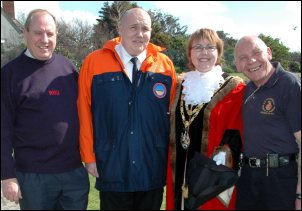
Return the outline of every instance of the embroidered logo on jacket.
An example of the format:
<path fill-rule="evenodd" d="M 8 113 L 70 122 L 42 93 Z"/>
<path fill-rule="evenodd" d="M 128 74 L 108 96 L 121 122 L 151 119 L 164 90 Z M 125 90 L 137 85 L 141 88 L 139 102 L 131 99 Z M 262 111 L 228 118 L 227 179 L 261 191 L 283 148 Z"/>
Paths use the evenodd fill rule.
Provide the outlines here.
<path fill-rule="evenodd" d="M 165 85 L 162 83 L 157 83 L 155 84 L 154 84 L 153 88 L 153 92 L 156 97 L 159 98 L 164 98 L 166 95 L 167 90 Z"/>
<path fill-rule="evenodd" d="M 275 109 L 275 104 L 274 99 L 270 98 L 266 98 L 268 99 L 265 99 L 262 105 L 262 109 L 261 113 L 264 114 L 268 114 L 272 115 L 275 113 L 273 113 Z"/>
<path fill-rule="evenodd" d="M 48 90 L 49 95 L 52 96 L 56 96 L 60 95 L 60 90 Z"/>

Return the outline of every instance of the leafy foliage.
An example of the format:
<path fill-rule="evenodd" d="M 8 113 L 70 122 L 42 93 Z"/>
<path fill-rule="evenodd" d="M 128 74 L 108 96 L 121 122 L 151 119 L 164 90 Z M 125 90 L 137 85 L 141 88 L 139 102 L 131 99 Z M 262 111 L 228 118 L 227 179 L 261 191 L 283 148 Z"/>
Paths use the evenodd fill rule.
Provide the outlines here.
<path fill-rule="evenodd" d="M 179 71 L 184 71 L 186 68 L 186 44 L 189 37 L 186 33 L 187 29 L 187 26 L 180 26 L 178 18 L 174 18 L 173 16 L 168 14 L 164 14 L 159 11 L 154 11 L 148 10 L 152 20 L 152 25 L 151 42 L 157 45 L 165 47 L 168 50 L 165 53 L 171 58 L 175 66 L 177 66 Z"/>
<path fill-rule="evenodd" d="M 300 72 L 301 74 L 301 52 L 290 52 L 290 58 L 289 60 L 294 63 L 295 63 L 297 64 L 293 64 L 291 65 L 290 63 L 290 68 L 289 66 L 290 71 L 296 72 Z"/>
<path fill-rule="evenodd" d="M 56 52 L 63 55 L 67 57 L 74 63 L 78 70 L 79 70 L 85 57 L 93 50 L 93 44 L 91 39 L 92 33 L 92 27 L 88 23 L 83 21 L 79 19 L 74 19 L 71 23 L 67 23 L 63 20 L 58 21 L 58 32 Z"/>
<path fill-rule="evenodd" d="M 108 40 L 118 36 L 118 23 L 125 11 L 132 8 L 137 7 L 137 3 L 132 3 L 129 1 L 114 1 L 110 6 L 109 2 L 105 2 L 103 6 L 99 12 L 99 17 L 97 20 L 98 24 L 94 25 L 94 32 L 92 36 L 93 41 L 94 43 L 95 49 L 99 48 Z"/>
<path fill-rule="evenodd" d="M 21 43 L 21 44 L 17 46 L 13 46 L 9 49 L 7 49 L 2 46 L 1 47 L 1 67 L 11 60 L 17 57 L 26 47 L 24 43 Z"/>
<path fill-rule="evenodd" d="M 275 39 L 270 36 L 265 36 L 264 34 L 260 34 L 259 37 L 260 38 L 266 43 L 266 45 L 270 47 L 272 51 L 273 57 L 272 56 L 272 61 L 283 61 L 282 65 L 286 68 L 287 67 L 289 67 L 285 64 L 286 62 L 284 61 L 288 61 L 289 57 L 290 59 L 289 49 L 280 42 L 280 39 L 277 38 Z"/>
<path fill-rule="evenodd" d="M 300 68 L 300 64 L 299 63 L 295 61 L 291 61 L 289 64 L 289 70 L 292 72 L 301 72 Z"/>

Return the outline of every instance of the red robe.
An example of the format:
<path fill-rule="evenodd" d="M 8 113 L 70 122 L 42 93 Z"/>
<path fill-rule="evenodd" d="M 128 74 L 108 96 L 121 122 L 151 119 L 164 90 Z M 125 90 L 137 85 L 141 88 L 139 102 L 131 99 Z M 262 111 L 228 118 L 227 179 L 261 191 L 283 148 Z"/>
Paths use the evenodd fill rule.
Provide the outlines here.
<path fill-rule="evenodd" d="M 201 146 L 201 149 L 196 149 L 210 158 L 216 146 L 219 146 L 225 131 L 229 129 L 234 130 L 238 130 L 242 136 L 242 127 L 241 108 L 244 88 L 245 86 L 241 78 L 235 77 L 230 78 L 226 78 L 226 82 L 223 84 L 221 89 L 214 95 L 209 103 L 205 107 L 202 114 L 203 127 L 202 128 L 202 136 L 201 140 L 197 140 Z M 176 142 L 179 141 L 175 136 L 175 134 L 178 129 L 175 123 L 175 113 L 176 107 L 179 101 L 181 84 L 179 84 L 178 91 L 171 113 L 171 127 L 170 144 L 167 174 L 166 197 L 166 210 L 179 209 L 179 207 L 175 207 L 174 189 L 175 187 L 175 169 L 178 164 L 176 161 Z M 199 208 L 209 210 L 235 210 L 236 189 L 235 187 L 229 206 L 227 208 L 215 197 L 208 201 Z"/>

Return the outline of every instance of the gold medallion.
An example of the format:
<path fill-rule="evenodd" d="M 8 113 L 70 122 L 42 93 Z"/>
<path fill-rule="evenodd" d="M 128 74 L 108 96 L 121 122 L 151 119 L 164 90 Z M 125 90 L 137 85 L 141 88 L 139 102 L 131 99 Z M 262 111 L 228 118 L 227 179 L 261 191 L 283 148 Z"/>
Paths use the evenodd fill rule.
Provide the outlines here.
<path fill-rule="evenodd" d="M 188 149 L 190 142 L 190 138 L 188 133 L 187 132 L 183 132 L 185 133 L 182 133 L 181 138 L 181 144 L 184 150 L 185 148 L 185 150 Z"/>

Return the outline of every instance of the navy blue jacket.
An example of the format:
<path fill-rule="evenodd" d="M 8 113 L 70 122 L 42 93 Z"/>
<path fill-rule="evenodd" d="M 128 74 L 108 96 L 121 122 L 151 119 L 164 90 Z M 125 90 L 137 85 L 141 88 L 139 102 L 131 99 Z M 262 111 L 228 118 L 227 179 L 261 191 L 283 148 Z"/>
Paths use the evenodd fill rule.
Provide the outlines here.
<path fill-rule="evenodd" d="M 123 65 L 113 47 L 119 42 L 115 41 L 111 41 L 101 50 L 94 52 L 87 57 L 80 72 L 79 84 L 80 88 L 78 100 L 81 132 L 80 141 L 83 162 L 96 162 L 98 171 L 100 176 L 97 180 L 96 186 L 99 190 L 106 191 L 128 192 L 137 191 L 146 191 L 162 187 L 166 184 L 167 163 L 169 136 L 169 110 L 170 100 L 174 94 L 175 80 L 175 73 L 173 64 L 166 56 L 158 52 L 159 47 L 149 44 L 147 51 L 147 56 L 140 69 L 137 83 L 132 84 L 123 70 Z"/>

